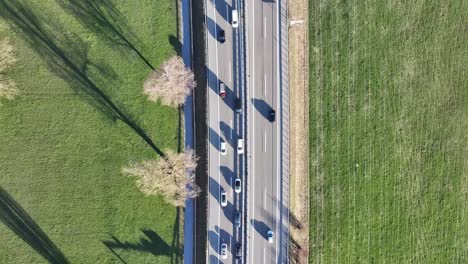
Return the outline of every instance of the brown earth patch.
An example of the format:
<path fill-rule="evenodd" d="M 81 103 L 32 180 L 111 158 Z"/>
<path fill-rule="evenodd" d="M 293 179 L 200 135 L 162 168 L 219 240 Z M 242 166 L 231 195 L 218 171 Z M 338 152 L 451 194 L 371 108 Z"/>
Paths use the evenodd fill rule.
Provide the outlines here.
<path fill-rule="evenodd" d="M 309 90 L 308 33 L 308 4 L 307 0 L 289 0 L 289 73 L 290 95 L 290 138 L 290 200 L 290 263 L 308 263 L 309 225 L 309 117 Z"/>

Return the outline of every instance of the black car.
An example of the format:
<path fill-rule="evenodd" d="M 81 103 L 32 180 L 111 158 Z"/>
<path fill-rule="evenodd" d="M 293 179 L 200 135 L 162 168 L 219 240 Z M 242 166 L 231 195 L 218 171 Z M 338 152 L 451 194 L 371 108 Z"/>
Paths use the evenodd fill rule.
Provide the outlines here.
<path fill-rule="evenodd" d="M 274 122 L 275 121 L 275 117 L 276 115 L 275 110 L 272 109 L 269 113 L 269 114 L 268 118 L 270 122 Z"/>
<path fill-rule="evenodd" d="M 218 31 L 218 37 L 217 35 L 218 40 L 220 43 L 224 43 L 225 41 L 225 31 L 221 29 L 221 30 Z"/>
<path fill-rule="evenodd" d="M 242 111 L 242 106 L 241 101 L 238 97 L 235 102 L 235 112 L 237 113 L 241 113 Z"/>
<path fill-rule="evenodd" d="M 242 257 L 242 248 L 241 244 L 237 244 L 236 246 L 235 253 L 236 259 L 241 259 Z"/>

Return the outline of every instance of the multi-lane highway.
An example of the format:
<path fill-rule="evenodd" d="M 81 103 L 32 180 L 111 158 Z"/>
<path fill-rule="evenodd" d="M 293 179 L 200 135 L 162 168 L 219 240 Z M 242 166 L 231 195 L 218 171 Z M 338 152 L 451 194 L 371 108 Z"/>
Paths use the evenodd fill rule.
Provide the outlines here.
<path fill-rule="evenodd" d="M 233 184 L 236 177 L 243 177 L 240 167 L 243 155 L 237 155 L 236 144 L 238 138 L 242 137 L 242 120 L 244 113 L 235 113 L 234 109 L 236 99 L 242 96 L 239 74 L 238 43 L 238 29 L 233 29 L 230 23 L 232 10 L 237 7 L 237 2 L 230 0 L 206 0 L 207 64 L 206 68 L 208 81 L 208 139 L 209 143 L 208 154 L 208 191 L 208 228 L 207 232 L 208 246 L 208 263 L 233 263 L 233 251 L 238 243 L 242 245 L 242 228 L 234 228 L 234 217 L 235 211 L 242 211 L 241 196 L 245 193 L 235 194 Z M 228 247 L 227 259 L 222 259 L 220 249 L 222 243 L 226 243 Z M 220 194 L 223 189 L 227 194 L 227 205 L 222 207 Z M 220 82 L 224 83 L 226 95 L 224 99 L 219 94 Z M 221 141 L 226 142 L 226 154 L 221 154 Z M 224 33 L 225 42 L 218 40 L 222 29 Z"/>
<path fill-rule="evenodd" d="M 274 1 L 268 1 L 248 0 L 246 4 L 247 52 L 248 95 L 247 99 L 249 104 L 248 111 L 249 158 L 247 203 L 248 207 L 248 220 L 247 263 L 277 263 L 278 233 L 279 205 L 279 178 L 278 165 L 279 161 L 278 154 L 278 122 L 270 122 L 269 117 L 270 111 L 278 109 L 277 55 L 277 46 L 276 5 Z M 267 240 L 267 230 L 273 230 L 273 244 Z"/>
<path fill-rule="evenodd" d="M 278 9 L 277 2 L 272 0 L 205 0 L 206 23 L 208 96 L 208 176 L 208 236 L 207 263 L 284 263 L 284 246 L 282 232 L 284 225 L 284 208 L 282 199 L 284 190 L 282 185 L 280 125 L 281 115 L 280 107 L 281 101 L 278 59 L 278 47 L 280 39 L 278 35 Z M 235 8 L 240 14 L 238 28 L 232 28 L 232 12 Z M 239 177 L 243 183 L 241 193 L 234 193 L 234 180 Z M 240 137 L 244 139 L 244 154 L 238 154 L 237 141 Z M 241 227 L 235 227 L 234 213 L 241 212 Z M 226 98 L 221 97 L 219 91 L 220 83 L 225 83 Z M 227 194 L 227 203 L 223 207 L 221 195 L 223 189 Z M 227 256 L 223 256 L 221 248 L 222 243 L 227 243 Z M 241 101 L 241 113 L 236 113 L 236 99 Z M 267 232 L 273 231 L 273 239 L 269 242 Z M 226 142 L 226 150 L 224 155 L 221 142 Z M 238 247 L 242 257 L 235 257 Z M 224 42 L 220 37 L 220 31 L 224 31 Z"/>

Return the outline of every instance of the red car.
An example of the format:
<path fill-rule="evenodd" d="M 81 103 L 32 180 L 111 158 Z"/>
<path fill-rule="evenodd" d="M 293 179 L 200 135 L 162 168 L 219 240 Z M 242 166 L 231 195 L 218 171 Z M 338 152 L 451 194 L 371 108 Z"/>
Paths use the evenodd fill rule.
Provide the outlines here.
<path fill-rule="evenodd" d="M 224 99 L 226 97 L 225 84 L 222 82 L 220 82 L 219 85 L 219 93 L 220 97 Z"/>

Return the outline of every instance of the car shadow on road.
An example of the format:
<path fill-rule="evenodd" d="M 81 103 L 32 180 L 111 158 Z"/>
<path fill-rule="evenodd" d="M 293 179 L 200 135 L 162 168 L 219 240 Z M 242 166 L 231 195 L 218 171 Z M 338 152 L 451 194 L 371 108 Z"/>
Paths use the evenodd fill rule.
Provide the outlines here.
<path fill-rule="evenodd" d="M 264 118 L 269 119 L 269 113 L 273 110 L 274 110 L 271 106 L 262 99 L 253 98 L 252 100 L 251 98 L 252 103 L 257 111 L 261 114 Z"/>
<path fill-rule="evenodd" d="M 213 4 L 220 15 L 224 20 L 225 18 L 226 22 L 231 23 L 230 16 L 232 12 L 232 6 L 228 4 L 225 0 L 210 0 Z"/>
<path fill-rule="evenodd" d="M 213 197 L 219 204 L 220 200 L 219 202 L 220 197 L 220 193 L 221 189 L 219 183 L 212 177 L 210 177 L 209 180 L 209 191 L 210 193 Z"/>
<path fill-rule="evenodd" d="M 265 239 L 267 239 L 267 233 L 269 229 L 270 231 L 270 227 L 269 227 L 262 221 L 257 220 L 253 219 L 251 219 L 251 223 L 256 231 Z"/>
<path fill-rule="evenodd" d="M 216 232 L 212 230 L 211 229 L 208 233 L 208 239 L 211 247 L 215 252 L 219 254 L 220 248 L 220 244 L 218 242 L 219 238 L 220 240 L 220 235 Z"/>
<path fill-rule="evenodd" d="M 232 236 L 225 230 L 221 229 L 217 226 L 215 226 L 215 230 L 212 230 L 208 231 L 208 238 L 210 245 L 212 248 L 216 253 L 220 254 L 220 249 L 221 243 L 226 243 L 228 244 L 228 248 L 230 248 L 230 241 L 232 240 Z"/>
<path fill-rule="evenodd" d="M 232 129 L 228 124 L 223 121 L 221 121 L 220 124 L 220 130 L 224 137 L 230 145 L 234 148 L 236 147 L 236 141 L 239 137 L 233 127 Z"/>
<path fill-rule="evenodd" d="M 210 127 L 209 128 L 209 140 L 212 146 L 218 151 L 220 151 L 220 142 L 221 138 L 219 134 L 214 130 Z"/>
<path fill-rule="evenodd" d="M 220 80 L 216 74 L 210 69 L 207 67 L 205 67 L 208 80 L 208 87 L 219 96 L 219 86 L 220 82 L 221 82 L 225 83 L 225 89 L 226 95 L 224 99 L 222 99 L 220 96 L 219 99 L 224 101 L 225 104 L 232 110 L 234 110 L 235 106 L 235 100 L 237 97 L 233 89 L 226 84 L 223 80 Z"/>
<path fill-rule="evenodd" d="M 220 30 L 222 30 L 222 28 L 213 20 L 209 17 L 207 15 L 206 20 L 208 31 L 212 37 L 216 39 L 217 42 L 218 40 L 217 35 Z"/>
<path fill-rule="evenodd" d="M 220 172 L 223 176 L 226 182 L 230 183 L 234 182 L 235 176 L 236 178 L 235 172 L 231 170 L 231 169 L 226 166 L 220 166 Z"/>
<path fill-rule="evenodd" d="M 226 206 L 221 208 L 222 211 L 225 216 L 230 223 L 233 224 L 233 220 L 235 209 L 236 211 L 234 204 L 230 201 L 229 200 L 230 192 L 232 195 L 233 191 L 231 190 L 229 191 L 228 192 L 228 201 Z M 234 195 L 231 196 L 234 197 Z"/>
<path fill-rule="evenodd" d="M 209 264 L 222 264 L 225 263 L 221 261 L 217 256 L 211 255 L 209 257 Z"/>
<path fill-rule="evenodd" d="M 217 94 L 219 94 L 219 82 L 218 77 L 210 68 L 206 67 L 205 68 L 206 74 L 208 82 L 208 87 L 212 90 Z"/>

